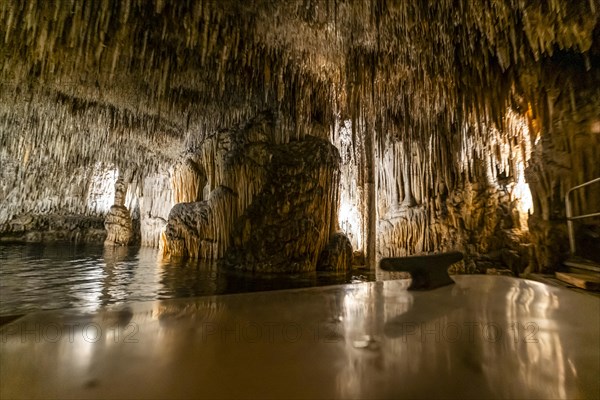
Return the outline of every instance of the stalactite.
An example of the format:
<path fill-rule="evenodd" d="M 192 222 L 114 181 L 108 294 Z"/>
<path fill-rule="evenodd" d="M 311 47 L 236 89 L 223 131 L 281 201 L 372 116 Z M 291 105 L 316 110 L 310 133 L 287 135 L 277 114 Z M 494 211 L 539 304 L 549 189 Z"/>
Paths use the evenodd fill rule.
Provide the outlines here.
<path fill-rule="evenodd" d="M 85 201 L 66 194 L 68 186 L 78 186 L 73 174 L 89 177 L 96 163 L 139 171 L 139 185 L 166 165 L 172 165 L 184 149 L 200 147 L 210 191 L 223 184 L 239 195 L 234 212 L 240 214 L 260 190 L 265 177 L 246 164 L 221 162 L 211 165 L 223 153 L 213 138 L 223 129 L 244 125 L 265 109 L 277 114 L 277 124 L 268 137 L 275 145 L 303 140 L 308 135 L 326 137 L 326 133 L 312 133 L 319 124 L 332 127 L 332 140 L 342 153 L 340 200 L 344 214 L 339 223 L 351 232 L 354 248 L 364 249 L 367 238 L 364 218 L 371 168 L 376 169 L 378 216 L 423 206 L 432 222 L 444 213 L 444 199 L 454 191 L 483 182 L 496 189 L 508 186 L 509 202 L 517 198 L 514 180 L 524 168 L 535 189 L 533 195 L 534 210 L 545 220 L 561 218 L 558 204 L 567 188 L 596 174 L 594 146 L 582 145 L 576 134 L 563 136 L 561 132 L 576 128 L 592 144 L 583 121 L 597 115 L 598 8 L 592 0 L 554 1 L 550 2 L 502 0 L 395 2 L 360 0 L 349 2 L 256 0 L 249 4 L 231 1 L 71 1 L 7 0 L 0 3 L 0 139 L 3 157 L 12 175 L 4 184 L 0 221 L 7 220 L 22 212 L 85 212 Z M 506 111 L 516 97 L 522 97 L 542 129 L 540 142 L 519 153 L 534 152 L 533 166 L 523 167 L 529 156 L 517 154 L 515 142 L 527 143 L 525 136 L 507 125 Z M 175 170 L 175 200 L 200 200 L 201 185 L 189 186 Z M 548 172 L 542 155 L 550 149 L 560 151 L 561 173 Z M 352 121 L 348 137 L 335 127 L 336 119 Z M 375 124 L 379 126 L 368 158 L 364 151 Z M 561 64 L 564 57 L 582 68 L 574 72 Z M 571 80 L 565 87 L 558 77 L 568 75 Z M 584 199 L 577 195 L 577 208 L 585 208 Z M 162 209 L 151 218 L 167 218 Z M 433 227 L 421 231 L 433 238 Z M 156 243 L 157 234 L 143 240 Z M 580 150 L 586 157 L 569 157 Z"/>

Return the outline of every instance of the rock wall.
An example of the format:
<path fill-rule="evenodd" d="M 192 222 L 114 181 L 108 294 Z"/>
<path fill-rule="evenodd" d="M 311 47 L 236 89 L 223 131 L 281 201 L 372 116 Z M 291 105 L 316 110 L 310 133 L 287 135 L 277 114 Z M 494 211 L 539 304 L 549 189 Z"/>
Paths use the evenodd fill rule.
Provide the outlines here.
<path fill-rule="evenodd" d="M 207 138 L 198 148 L 198 176 L 207 176 L 208 200 L 177 203 L 170 212 L 163 251 L 167 256 L 183 256 L 206 259 L 223 259 L 223 265 L 232 268 L 262 272 L 315 271 L 320 254 L 337 228 L 338 189 L 339 181 L 339 156 L 335 147 L 325 140 L 307 136 L 302 140 L 277 145 L 275 125 L 269 115 L 261 114 L 248 123 L 236 128 L 219 132 Z"/>
<path fill-rule="evenodd" d="M 39 1 L 5 0 L 0 2 L 0 125 L 0 233 L 22 226 L 39 229 L 21 222 L 53 215 L 74 215 L 81 219 L 103 217 L 110 206 L 91 195 L 96 165 L 134 172 L 130 182 L 132 224 L 139 223 L 142 243 L 157 245 L 173 203 L 210 201 L 211 193 L 221 186 L 232 190 L 231 212 L 213 214 L 216 226 L 232 227 L 232 221 L 241 216 L 265 185 L 264 146 L 300 141 L 309 135 L 325 138 L 320 127 L 332 128 L 331 139 L 341 154 L 340 226 L 357 250 L 364 251 L 369 264 L 378 256 L 461 249 L 477 258 L 494 253 L 496 243 L 525 241 L 527 181 L 534 200 L 529 225 L 536 270 L 555 269 L 567 254 L 563 202 L 568 188 L 598 176 L 598 110 L 600 106 L 600 33 L 597 0 L 541 1 L 492 0 L 388 1 L 273 0 L 239 1 Z M 165 167 L 172 166 L 186 147 L 196 151 L 208 182 L 200 199 L 201 179 L 188 186 L 186 177 Z M 273 110 L 279 122 L 264 131 L 255 120 L 257 139 L 248 139 L 247 123 L 261 110 Z M 574 196 L 576 210 L 589 209 L 600 201 L 597 188 Z M 509 123 L 511 111 L 529 120 L 529 140 Z M 227 228 L 213 253 L 222 255 L 230 240 Z M 598 222 L 591 227 L 579 225 L 577 231 L 587 243 Z M 216 133 L 226 127 L 230 134 Z M 194 167 L 183 175 L 195 174 Z"/>
<path fill-rule="evenodd" d="M 317 270 L 339 272 L 346 272 L 351 270 L 353 261 L 353 249 L 350 239 L 342 232 L 337 232 L 332 236 L 330 241 L 320 255 L 317 266 Z"/>
<path fill-rule="evenodd" d="M 199 155 L 192 152 L 187 152 L 177 161 L 173 168 L 172 178 L 173 198 L 173 203 L 194 202 L 202 200 L 203 190 L 207 182 L 205 171 L 201 165 Z"/>
<path fill-rule="evenodd" d="M 32 243 L 66 241 L 77 242 L 102 243 L 105 239 L 107 234 L 104 225 L 104 217 L 98 216 L 67 215 L 54 213 L 40 214 L 32 214 L 26 213 L 13 218 L 9 222 L 2 225 L 2 231 L 0 234 L 0 242 L 27 242 Z"/>
<path fill-rule="evenodd" d="M 235 193 L 225 186 L 220 186 L 212 191 L 207 201 L 184 203 L 176 204 L 170 211 L 161 250 L 165 256 L 186 257 L 201 259 L 215 260 L 223 256 L 229 244 L 233 211 L 235 207 Z"/>
<path fill-rule="evenodd" d="M 162 247 L 164 255 L 171 256 L 216 259 L 223 257 L 230 244 L 233 224 L 252 202 L 256 194 L 262 189 L 267 166 L 270 161 L 270 155 L 267 150 L 270 145 L 274 128 L 269 116 L 262 114 L 245 124 L 220 131 L 208 137 L 197 146 L 196 153 L 191 153 L 198 162 L 194 168 L 199 171 L 192 176 L 206 180 L 207 200 L 180 203 L 174 206 L 169 215 L 165 239 Z M 200 186 L 192 179 L 182 184 L 180 191 L 197 193 L 195 188 Z"/>
<path fill-rule="evenodd" d="M 170 165 L 181 144 L 172 127 L 159 118 L 143 120 L 124 110 L 118 110 L 105 103 L 67 96 L 63 93 L 34 89 L 30 91 L 14 91 L 0 81 L 0 238 L 31 241 L 73 240 L 103 242 L 107 234 L 90 230 L 102 230 L 102 222 L 114 202 L 115 182 L 120 171 L 128 171 L 126 202 L 137 235 L 140 231 L 140 209 L 138 200 L 142 197 L 145 179 L 156 175 L 163 165 Z M 150 124 L 164 131 L 161 141 L 171 135 L 172 139 L 159 144 L 159 139 L 148 134 Z M 153 189 L 146 185 L 147 192 L 156 198 L 169 197 L 162 195 L 163 189 Z M 158 242 L 159 233 L 156 238 L 148 239 L 144 243 Z"/>
<path fill-rule="evenodd" d="M 171 173 L 168 168 L 164 168 L 159 172 L 148 176 L 144 178 L 142 186 L 142 194 L 139 199 L 140 219 L 140 241 L 142 246 L 148 246 L 158 248 L 161 242 L 161 237 L 164 233 L 167 223 L 169 213 L 173 205 L 173 193 Z"/>
<path fill-rule="evenodd" d="M 515 274 L 522 272 L 528 264 L 531 250 L 527 244 L 529 239 L 528 216 L 533 210 L 530 191 L 525 179 L 525 169 L 531 156 L 531 139 L 526 117 L 516 110 L 508 108 L 501 125 L 478 125 L 474 119 L 467 125 L 454 125 L 451 134 L 440 136 L 434 133 L 417 135 L 417 128 L 391 125 L 383 135 L 382 127 L 372 126 L 375 131 L 375 156 L 377 179 L 375 196 L 377 220 L 377 258 L 415 255 L 457 250 L 465 253 L 470 270 L 484 272 L 491 265 L 506 267 L 505 259 L 511 258 L 509 262 Z M 361 138 L 365 136 L 366 123 L 353 125 L 350 121 L 338 122 L 332 137 L 342 156 L 341 179 L 341 204 L 339 212 L 340 226 L 351 239 L 356 250 L 364 250 L 362 239 L 357 246 L 357 238 L 363 239 L 366 229 L 363 216 L 366 211 L 365 159 Z M 504 255 L 507 251 L 513 252 L 511 257 Z"/>
<path fill-rule="evenodd" d="M 328 245 L 331 235 L 337 230 L 337 217 L 339 174 L 339 156 L 335 147 L 327 141 L 307 136 L 304 140 L 287 144 L 273 146 L 270 150 L 271 154 L 264 185 L 260 193 L 235 223 L 233 233 L 233 246 L 227 251 L 224 264 L 233 268 L 257 272 L 303 272 L 316 270 L 320 252 Z"/>
<path fill-rule="evenodd" d="M 103 242 L 106 236 L 103 226 L 104 215 L 113 203 L 115 174 L 114 166 L 98 163 L 88 167 L 75 168 L 71 174 L 50 162 L 34 162 L 25 157 L 20 159 L 3 148 L 0 154 L 0 216 L 0 240 L 35 242 L 63 240 L 82 242 Z"/>
<path fill-rule="evenodd" d="M 572 187 L 600 177 L 600 89 L 600 72 L 598 68 L 591 70 L 590 61 L 576 54 L 561 55 L 546 61 L 541 78 L 535 79 L 533 73 L 524 77 L 522 83 L 529 109 L 527 113 L 534 138 L 531 161 L 526 171 L 527 180 L 532 188 L 534 211 L 529 220 L 532 242 L 535 248 L 534 269 L 541 271 L 551 271 L 569 256 L 569 245 L 565 209 L 565 197 L 568 190 Z M 600 229 L 600 219 L 593 218 L 574 222 L 577 246 L 577 255 L 600 260 L 600 238 L 593 232 Z M 571 194 L 574 215 L 586 214 L 600 211 L 600 184 L 594 184 Z M 547 88 L 541 92 L 540 87 Z"/>

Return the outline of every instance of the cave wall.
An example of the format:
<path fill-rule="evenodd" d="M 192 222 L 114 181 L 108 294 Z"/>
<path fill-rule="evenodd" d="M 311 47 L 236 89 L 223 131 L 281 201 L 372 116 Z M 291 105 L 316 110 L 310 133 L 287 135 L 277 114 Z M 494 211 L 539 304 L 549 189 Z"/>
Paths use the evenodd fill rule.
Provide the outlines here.
<path fill-rule="evenodd" d="M 375 132 L 377 183 L 376 187 L 377 243 L 377 258 L 403 256 L 453 250 L 464 251 L 467 256 L 467 270 L 484 272 L 493 265 L 511 269 L 516 275 L 528 266 L 530 250 L 529 242 L 528 214 L 533 212 L 531 195 L 525 179 L 525 168 L 531 156 L 530 134 L 526 117 L 508 108 L 502 128 L 471 125 L 455 126 L 451 135 L 438 135 L 433 131 L 423 139 L 412 137 L 415 131 L 396 125 L 388 126 L 388 132 Z M 352 122 L 347 120 L 337 123 L 332 139 L 342 155 L 341 184 L 340 227 L 353 242 L 354 250 L 365 251 L 364 243 L 357 240 L 366 232 L 361 210 L 365 210 L 364 155 L 360 150 L 362 133 L 352 135 Z"/>
<path fill-rule="evenodd" d="M 0 171 L 0 237 L 4 240 L 14 240 L 35 242 L 59 240 L 86 242 L 101 242 L 105 240 L 104 218 L 114 202 L 115 184 L 119 176 L 125 177 L 126 192 L 125 205 L 135 223 L 140 221 L 139 200 L 143 193 L 143 181 L 165 167 L 179 150 L 177 135 L 169 125 L 159 119 L 145 120 L 108 105 L 38 89 L 20 91 L 2 81 L 0 85 L 0 160 L 2 167 Z M 163 135 L 146 136 L 140 133 L 149 131 L 152 123 L 163 128 Z M 161 197 L 161 190 L 146 186 L 152 197 Z M 160 145 L 156 143 L 172 136 L 173 141 Z"/>
<path fill-rule="evenodd" d="M 302 139 L 278 144 L 277 124 L 272 115 L 268 113 L 259 115 L 248 123 L 219 132 L 209 137 L 194 150 L 189 150 L 187 161 L 177 163 L 187 165 L 184 176 L 174 180 L 175 192 L 191 192 L 195 195 L 175 205 L 170 212 L 162 246 L 163 254 L 170 257 L 187 257 L 211 260 L 221 260 L 221 264 L 229 268 L 258 272 L 302 272 L 315 270 L 321 254 L 337 229 L 339 170 L 339 157 L 337 149 L 325 139 L 303 135 Z M 344 260 L 338 263 L 333 248 L 327 262 L 329 268 L 346 270 L 350 257 L 343 251 Z M 206 183 L 207 198 L 203 201 L 198 188 Z M 191 157 L 196 160 L 190 169 Z"/>
<path fill-rule="evenodd" d="M 600 6 L 593 0 L 528 1 L 496 0 L 384 1 L 289 0 L 165 2 L 161 0 L 65 2 L 7 0 L 0 3 L 0 141 L 1 181 L 0 229 L 3 237 L 26 237 L 29 232 L 50 232 L 79 220 L 95 231 L 112 204 L 104 204 L 113 189 L 100 185 L 102 175 L 117 170 L 128 174 L 128 208 L 142 244 L 158 246 L 173 205 L 208 201 L 220 185 L 244 196 L 228 201 L 234 215 L 241 216 L 267 178 L 261 168 L 235 169 L 215 161 L 226 146 L 244 139 L 244 127 L 265 111 L 275 116 L 268 138 L 272 145 L 293 143 L 311 136 L 329 140 L 340 151 L 339 228 L 346 233 L 355 250 L 364 252 L 371 266 L 377 257 L 454 249 L 466 251 L 478 265 L 499 261 L 520 270 L 528 251 L 532 270 L 552 270 L 567 256 L 563 202 L 570 186 L 598 177 L 598 110 L 600 106 Z M 175 171 L 177 164 L 188 149 L 196 150 L 208 183 L 204 188 Z M 598 188 L 574 196 L 577 211 L 598 205 Z M 523 206 L 527 192 L 525 184 L 529 184 L 533 201 L 529 218 Z M 60 228 L 62 237 L 101 237 Z M 257 184 L 245 191 L 235 186 L 244 183 Z M 581 223 L 577 232 L 593 229 Z M 35 233 L 29 239 L 40 241 L 43 235 Z M 530 139 L 521 125 L 524 118 Z M 222 141 L 224 130 L 232 133 Z"/>
<path fill-rule="evenodd" d="M 600 81 L 599 68 L 592 68 L 589 60 L 575 53 L 558 55 L 546 61 L 540 79 L 546 89 L 541 92 L 539 82 L 532 74 L 524 76 L 522 84 L 531 107 L 528 116 L 534 137 L 532 143 L 532 156 L 526 170 L 526 177 L 532 189 L 534 212 L 529 218 L 532 240 L 535 250 L 535 269 L 549 271 L 569 256 L 569 245 L 566 222 L 565 197 L 568 190 L 572 187 L 600 177 Z M 579 248 L 576 255 L 592 259 L 600 259 L 600 242 L 598 234 L 600 230 L 600 219 L 592 218 L 575 222 L 577 244 Z M 600 211 L 600 184 L 596 183 L 573 193 L 571 197 L 574 215 L 588 214 Z"/>

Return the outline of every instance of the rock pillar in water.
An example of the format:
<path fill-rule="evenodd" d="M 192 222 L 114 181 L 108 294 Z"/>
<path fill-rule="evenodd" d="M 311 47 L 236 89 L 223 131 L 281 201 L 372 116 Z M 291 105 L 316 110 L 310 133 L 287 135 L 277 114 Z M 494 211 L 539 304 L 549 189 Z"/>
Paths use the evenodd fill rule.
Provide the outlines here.
<path fill-rule="evenodd" d="M 104 243 L 106 245 L 126 245 L 130 244 L 133 238 L 133 226 L 131 216 L 129 210 L 125 207 L 126 185 L 121 177 L 119 178 L 115 184 L 115 204 L 110 209 L 105 219 L 105 228 L 107 232 L 107 237 Z"/>

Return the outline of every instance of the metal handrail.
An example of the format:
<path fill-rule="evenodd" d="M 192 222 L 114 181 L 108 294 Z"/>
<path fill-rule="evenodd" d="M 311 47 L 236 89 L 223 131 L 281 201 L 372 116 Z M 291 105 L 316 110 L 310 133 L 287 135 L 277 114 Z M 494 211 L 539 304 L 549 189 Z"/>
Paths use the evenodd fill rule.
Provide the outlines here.
<path fill-rule="evenodd" d="M 573 191 L 584 187 L 594 183 L 600 182 L 600 178 L 597 178 L 576 186 L 575 186 L 568 190 L 565 196 L 565 203 L 567 224 L 569 240 L 571 255 L 575 255 L 576 247 L 575 241 L 574 232 L 573 220 L 575 220 L 597 216 L 600 216 L 600 212 L 598 212 L 587 214 L 575 216 L 572 215 L 572 207 L 571 202 L 570 195 Z"/>

